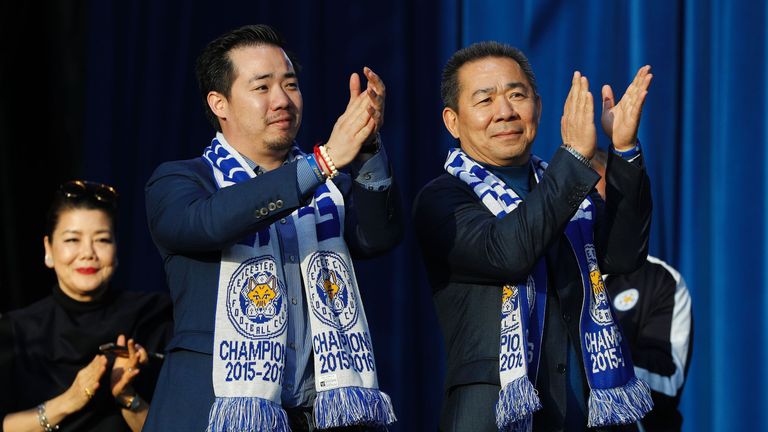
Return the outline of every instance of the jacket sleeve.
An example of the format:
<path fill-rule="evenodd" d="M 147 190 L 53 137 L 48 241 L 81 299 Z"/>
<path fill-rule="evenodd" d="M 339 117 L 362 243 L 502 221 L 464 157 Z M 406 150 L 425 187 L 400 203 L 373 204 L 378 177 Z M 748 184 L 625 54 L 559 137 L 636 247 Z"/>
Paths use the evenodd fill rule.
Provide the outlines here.
<path fill-rule="evenodd" d="M 483 206 L 472 190 L 451 181 L 451 187 L 427 186 L 416 199 L 414 210 L 415 228 L 433 284 L 440 281 L 439 273 L 455 282 L 477 284 L 487 284 L 520 280 L 528 275 L 537 261 L 557 237 L 561 235 L 565 226 L 583 200 L 598 182 L 599 175 L 561 149 L 556 152 L 542 180 L 516 209 L 502 218 L 497 218 Z"/>
<path fill-rule="evenodd" d="M 369 190 L 356 181 L 351 184 L 351 197 L 347 204 L 345 226 L 345 239 L 352 255 L 356 258 L 370 258 L 385 252 L 397 246 L 403 237 L 404 229 L 401 200 L 397 183 L 393 181 L 389 186 L 382 190 Z"/>
<path fill-rule="evenodd" d="M 685 380 L 691 352 L 692 326 L 691 299 L 685 281 L 677 271 L 662 261 L 649 257 L 649 261 L 658 264 L 656 273 L 647 285 L 638 288 L 641 292 L 642 318 L 637 322 L 638 330 L 632 349 L 632 353 L 636 375 L 646 381 L 651 388 L 654 401 L 654 411 L 659 418 L 675 414 Z"/>
<path fill-rule="evenodd" d="M 599 217 L 595 227 L 595 239 L 600 268 L 603 273 L 618 274 L 626 274 L 638 269 L 645 261 L 648 251 L 652 206 L 649 180 L 644 168 L 642 155 L 631 163 L 609 152 L 606 174 L 606 199 L 603 212 L 599 212 Z"/>
<path fill-rule="evenodd" d="M 148 221 L 151 234 L 156 244 L 169 253 L 197 252 L 221 250 L 252 234 L 261 230 L 298 208 L 302 201 L 297 183 L 296 163 L 291 163 L 241 183 L 221 189 L 216 189 L 210 170 L 201 159 L 182 162 L 171 162 L 161 165 L 149 180 L 145 188 Z"/>

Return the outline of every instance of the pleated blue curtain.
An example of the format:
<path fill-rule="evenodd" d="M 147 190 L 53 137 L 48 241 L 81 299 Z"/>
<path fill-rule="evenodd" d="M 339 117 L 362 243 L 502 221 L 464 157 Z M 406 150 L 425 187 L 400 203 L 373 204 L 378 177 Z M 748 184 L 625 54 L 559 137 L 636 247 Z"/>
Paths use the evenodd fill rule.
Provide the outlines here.
<path fill-rule="evenodd" d="M 453 141 L 442 126 L 439 81 L 441 68 L 453 51 L 472 42 L 493 38 L 517 46 L 528 55 L 536 73 L 543 102 L 543 115 L 534 151 L 547 160 L 560 144 L 559 121 L 574 69 L 588 76 L 599 116 L 600 86 L 610 83 L 618 97 L 641 65 L 652 64 L 654 76 L 640 132 L 655 199 L 651 252 L 677 267 L 687 280 L 693 298 L 695 330 L 694 354 L 683 402 L 686 431 L 765 430 L 768 407 L 765 396 L 768 329 L 766 323 L 768 266 L 766 262 L 766 155 L 768 14 L 765 2 L 742 0 L 517 0 L 429 0 L 381 2 L 298 1 L 288 2 L 223 0 L 203 2 L 133 0 L 89 3 L 84 177 L 115 183 L 121 191 L 119 233 L 121 267 L 116 278 L 129 289 L 164 290 L 162 265 L 145 227 L 143 186 L 153 169 L 163 161 L 198 156 L 212 136 L 199 102 L 193 72 L 194 58 L 205 43 L 227 30 L 248 23 L 266 22 L 280 28 L 305 67 L 300 77 L 305 103 L 305 118 L 298 141 L 306 148 L 325 138 L 346 103 L 348 74 L 368 65 L 385 77 L 388 93 L 384 138 L 408 213 L 417 190 L 440 173 L 442 161 Z M 392 431 L 436 430 L 444 368 L 443 347 L 419 253 L 410 228 L 402 245 L 386 256 L 356 265 L 375 345 L 381 387 L 391 394 L 400 421 Z"/>
<path fill-rule="evenodd" d="M 766 142 L 768 57 L 767 10 L 764 2 L 715 0 L 703 1 L 590 1 L 463 2 L 462 9 L 462 44 L 493 38 L 515 45 L 528 54 L 536 73 L 545 107 L 534 151 L 547 157 L 560 145 L 559 120 L 573 70 L 579 70 L 590 79 L 590 88 L 598 102 L 602 83 L 611 84 L 618 98 L 639 66 L 652 64 L 654 77 L 644 111 L 640 134 L 654 195 L 654 212 L 651 253 L 677 266 L 687 281 L 693 300 L 695 335 L 693 358 L 682 404 L 685 431 L 764 430 L 768 405 L 764 390 L 768 385 L 764 368 L 768 335 L 766 281 L 768 277 L 766 252 Z"/>

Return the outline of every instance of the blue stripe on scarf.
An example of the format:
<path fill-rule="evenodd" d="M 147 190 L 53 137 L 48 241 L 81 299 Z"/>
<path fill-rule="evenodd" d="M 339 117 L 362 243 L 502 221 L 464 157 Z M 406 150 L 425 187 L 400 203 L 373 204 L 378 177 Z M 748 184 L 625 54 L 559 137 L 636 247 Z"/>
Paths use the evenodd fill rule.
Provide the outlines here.
<path fill-rule="evenodd" d="M 605 313 L 603 323 L 595 322 L 590 315 L 590 300 L 593 289 L 590 277 L 591 268 L 587 260 L 586 245 L 593 243 L 593 205 L 587 197 L 589 205 L 579 211 L 566 227 L 565 233 L 574 250 L 582 278 L 584 302 L 582 306 L 580 346 L 590 391 L 589 404 L 589 427 L 636 422 L 652 408 L 649 388 L 645 383 L 635 377 L 628 346 L 617 325 L 609 300 L 607 305 L 611 321 Z M 535 286 L 534 320 L 529 323 L 528 314 L 523 314 L 523 328 L 527 330 L 528 340 L 533 343 L 532 361 L 528 366 L 528 376 L 519 378 L 507 383 L 500 393 L 500 398 L 496 407 L 496 421 L 500 430 L 529 430 L 533 410 L 541 408 L 530 381 L 535 381 L 543 336 L 546 294 L 546 261 L 542 256 L 533 271 Z M 521 200 L 513 190 L 458 149 L 454 149 L 449 152 L 445 167 L 448 172 L 471 186 L 481 200 L 491 195 L 502 208 L 495 215 L 500 218 L 514 210 Z M 602 334 L 606 328 L 613 329 L 621 340 L 611 353 L 616 355 L 615 367 L 593 373 L 590 367 L 593 363 L 588 351 L 596 348 L 584 346 L 587 333 Z M 547 164 L 537 157 L 532 155 L 531 162 L 537 181 L 542 180 Z M 517 284 L 519 296 L 523 299 L 527 297 L 526 284 Z M 599 276 L 594 248 L 591 245 L 595 270 Z"/>

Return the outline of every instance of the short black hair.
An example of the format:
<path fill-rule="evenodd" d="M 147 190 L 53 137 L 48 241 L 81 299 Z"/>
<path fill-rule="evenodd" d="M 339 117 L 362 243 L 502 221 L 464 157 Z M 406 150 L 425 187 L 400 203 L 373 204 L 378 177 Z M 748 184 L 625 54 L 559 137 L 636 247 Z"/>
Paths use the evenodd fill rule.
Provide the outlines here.
<path fill-rule="evenodd" d="M 232 84 L 235 78 L 235 71 L 229 55 L 232 50 L 242 47 L 268 45 L 275 46 L 284 50 L 292 64 L 297 74 L 300 67 L 292 55 L 286 49 L 284 39 L 276 30 L 266 24 L 256 24 L 241 27 L 220 36 L 208 44 L 201 53 L 196 62 L 196 73 L 198 84 L 207 118 L 215 129 L 220 132 L 221 128 L 217 117 L 208 105 L 207 98 L 209 92 L 215 91 L 229 98 Z"/>
<path fill-rule="evenodd" d="M 495 41 L 482 41 L 461 49 L 456 52 L 451 56 L 443 69 L 441 83 L 441 95 L 444 106 L 452 109 L 458 112 L 458 100 L 460 89 L 460 85 L 458 77 L 458 71 L 464 65 L 471 62 L 490 57 L 505 58 L 509 58 L 517 62 L 525 74 L 537 98 L 538 94 L 535 76 L 527 57 L 518 49 L 509 45 L 500 43 Z"/>
<path fill-rule="evenodd" d="M 98 183 L 81 180 L 74 180 L 65 183 L 59 187 L 55 193 L 52 201 L 47 213 L 46 220 L 45 233 L 51 240 L 62 214 L 68 211 L 81 209 L 86 210 L 101 210 L 107 215 L 113 229 L 114 230 L 116 226 L 117 216 L 117 200 L 118 196 L 114 187 Z M 65 186 L 74 183 L 82 184 L 82 192 L 75 195 L 68 192 Z M 106 188 L 111 190 L 111 194 L 106 199 L 98 193 L 100 188 Z"/>

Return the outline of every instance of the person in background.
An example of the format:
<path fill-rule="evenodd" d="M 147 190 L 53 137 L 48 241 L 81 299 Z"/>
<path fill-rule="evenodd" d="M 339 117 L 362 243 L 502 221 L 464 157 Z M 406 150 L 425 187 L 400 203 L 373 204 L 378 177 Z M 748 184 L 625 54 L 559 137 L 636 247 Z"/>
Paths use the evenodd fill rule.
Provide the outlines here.
<path fill-rule="evenodd" d="M 691 298 L 685 281 L 677 270 L 662 260 L 649 255 L 646 262 L 636 271 L 626 275 L 604 275 L 605 284 L 624 335 L 628 341 L 636 375 L 649 383 L 654 404 L 653 410 L 639 422 L 645 431 L 681 431 L 683 418 L 678 408 L 692 354 L 693 323 Z M 599 148 L 592 161 L 593 167 L 603 177 L 605 173 L 607 162 L 607 153 Z M 605 198 L 605 181 L 602 177 L 595 188 Z"/>
<path fill-rule="evenodd" d="M 0 415 L 5 432 L 73 431 L 140 431 L 146 418 L 159 366 L 151 353 L 163 351 L 172 327 L 171 299 L 163 293 L 142 293 L 116 289 L 110 283 L 117 265 L 117 240 L 115 236 L 117 193 L 111 186 L 79 180 L 61 184 L 49 211 L 46 234 L 43 239 L 45 266 L 54 270 L 57 280 L 51 295 L 25 308 L 9 312 L 0 322 L 0 369 L 9 372 L 2 377 Z M 111 342 L 124 349 L 100 353 L 100 346 Z"/>

